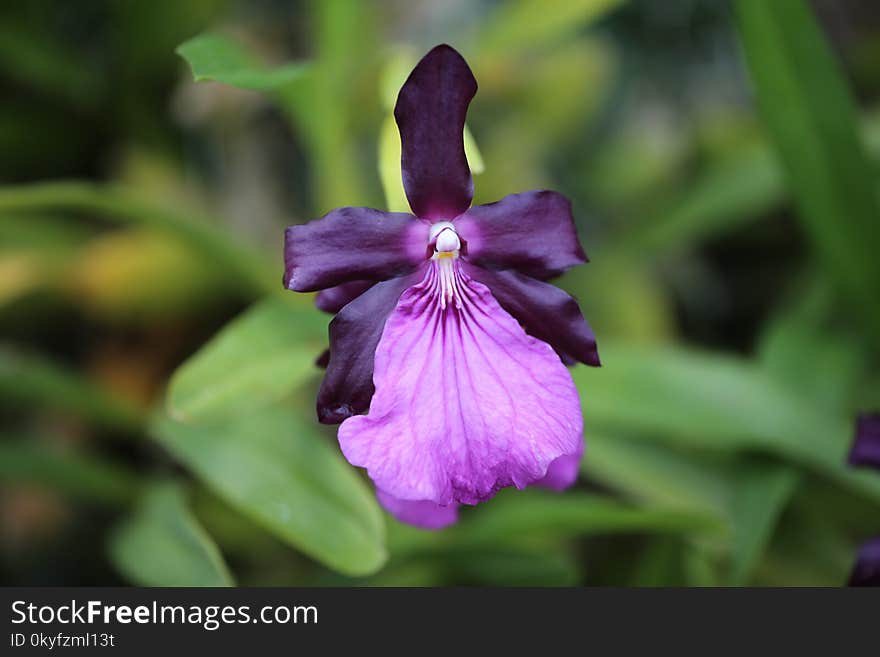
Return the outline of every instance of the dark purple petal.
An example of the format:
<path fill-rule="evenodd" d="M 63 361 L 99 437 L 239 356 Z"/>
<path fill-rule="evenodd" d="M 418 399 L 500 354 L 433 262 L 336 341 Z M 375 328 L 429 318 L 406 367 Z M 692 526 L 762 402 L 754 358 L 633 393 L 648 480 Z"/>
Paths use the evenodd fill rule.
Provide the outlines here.
<path fill-rule="evenodd" d="M 418 272 L 409 276 L 392 279 L 378 283 L 344 307 L 330 323 L 330 359 L 317 398 L 317 412 L 319 421 L 326 424 L 339 423 L 351 416 L 367 410 L 374 391 L 373 380 L 374 355 L 387 319 L 404 290 L 417 282 L 422 274 Z"/>
<path fill-rule="evenodd" d="M 486 285 L 503 308 L 520 322 L 527 333 L 549 344 L 559 353 L 573 358 L 588 365 L 599 366 L 600 362 L 594 333 L 582 314 L 576 300 L 560 289 L 550 284 L 533 279 L 514 271 L 491 271 L 464 262 L 465 271 L 476 280 Z"/>
<path fill-rule="evenodd" d="M 334 210 L 321 218 L 304 224 L 287 227 L 285 234 L 285 284 L 287 288 L 303 292 L 314 291 L 357 280 L 382 280 L 411 273 L 426 257 L 429 225 L 404 213 L 389 213 L 369 208 L 347 207 Z"/>
<path fill-rule="evenodd" d="M 515 269 L 532 277 L 545 279 L 557 276 L 570 267 L 585 263 L 587 259 L 578 239 L 572 215 L 570 202 L 563 196 L 553 191 L 530 191 L 509 195 L 494 203 L 473 207 L 455 221 L 456 230 L 467 245 L 466 259 L 473 264 L 490 269 Z"/>
<path fill-rule="evenodd" d="M 433 48 L 416 66 L 401 89 L 395 107 L 394 114 L 401 136 L 403 185 L 412 210 L 417 216 L 434 221 L 455 218 L 469 207 L 473 196 L 473 182 L 464 149 L 463 132 L 468 105 L 477 91 L 477 83 L 467 63 L 459 53 L 446 44 Z"/>
<path fill-rule="evenodd" d="M 864 542 L 860 548 L 857 556 L 857 560 L 851 573 L 849 581 L 849 586 L 880 586 L 880 536 Z"/>
<path fill-rule="evenodd" d="M 856 437 L 850 452 L 848 461 L 850 465 L 861 466 L 870 466 L 880 469 L 880 413 L 866 413 L 858 415 L 856 427 Z"/>
<path fill-rule="evenodd" d="M 325 312 L 332 314 L 338 313 L 343 307 L 366 291 L 375 284 L 375 281 L 363 280 L 357 280 L 338 285 L 321 291 L 316 295 L 315 302 L 317 308 Z"/>
<path fill-rule="evenodd" d="M 326 369 L 329 363 L 330 355 L 330 350 L 326 349 L 316 358 L 315 362 L 315 366 L 321 369 Z"/>

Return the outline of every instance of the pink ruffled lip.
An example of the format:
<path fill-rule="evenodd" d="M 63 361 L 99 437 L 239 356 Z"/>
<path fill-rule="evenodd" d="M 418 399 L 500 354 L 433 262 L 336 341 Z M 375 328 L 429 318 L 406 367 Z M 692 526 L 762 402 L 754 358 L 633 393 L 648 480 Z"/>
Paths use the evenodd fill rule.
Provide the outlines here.
<path fill-rule="evenodd" d="M 442 506 L 483 502 L 507 485 L 522 488 L 547 478 L 552 464 L 562 456 L 580 456 L 583 424 L 578 394 L 569 372 L 549 345 L 527 335 L 518 322 L 501 308 L 487 288 L 469 277 L 454 260 L 433 262 L 421 282 L 405 291 L 387 321 L 375 355 L 374 392 L 368 413 L 347 419 L 339 429 L 340 446 L 350 463 L 366 468 L 378 488 L 401 500 L 426 500 Z M 451 289 L 445 286 L 444 267 L 452 272 Z"/>

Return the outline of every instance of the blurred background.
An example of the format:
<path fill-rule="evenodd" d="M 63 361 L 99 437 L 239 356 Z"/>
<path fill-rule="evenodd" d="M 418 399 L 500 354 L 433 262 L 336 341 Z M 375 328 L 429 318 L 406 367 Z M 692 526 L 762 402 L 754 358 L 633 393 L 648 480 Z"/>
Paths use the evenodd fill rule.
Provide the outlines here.
<path fill-rule="evenodd" d="M 311 1 L 169 0 L 71 3 L 36 0 L 0 8 L 0 581 L 7 585 L 844 585 L 860 541 L 880 532 L 880 475 L 850 470 L 845 464 L 856 412 L 880 407 L 880 220 L 876 195 L 880 154 L 880 6 L 868 1 L 577 0 Z M 470 63 L 481 86 L 468 114 L 469 150 L 478 204 L 537 187 L 568 195 L 591 263 L 565 275 L 558 284 L 577 296 L 598 337 L 603 368 L 571 370 L 582 396 L 587 446 L 579 484 L 566 494 L 506 491 L 487 504 L 463 511 L 459 526 L 436 534 L 401 526 L 379 510 L 364 476 L 341 459 L 332 428 L 318 426 L 312 408 L 329 317 L 312 308 L 310 297 L 281 290 L 283 228 L 345 205 L 400 207 L 399 142 L 389 114 L 400 84 L 419 56 L 441 41 L 454 45 Z"/>

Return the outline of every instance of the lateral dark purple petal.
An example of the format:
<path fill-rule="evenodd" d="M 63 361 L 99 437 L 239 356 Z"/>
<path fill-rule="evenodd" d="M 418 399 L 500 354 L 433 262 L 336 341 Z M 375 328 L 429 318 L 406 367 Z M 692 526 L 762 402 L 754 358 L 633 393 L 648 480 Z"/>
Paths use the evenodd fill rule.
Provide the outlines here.
<path fill-rule="evenodd" d="M 334 210 L 321 218 L 304 224 L 287 227 L 285 234 L 285 284 L 288 289 L 304 292 L 313 291 L 357 280 L 381 280 L 410 273 L 426 258 L 429 225 L 405 213 L 389 213 L 369 208 L 347 207 Z"/>
<path fill-rule="evenodd" d="M 572 215 L 570 202 L 563 195 L 550 191 L 531 191 L 507 196 L 494 203 L 473 207 L 455 221 L 456 230 L 467 245 L 467 261 L 488 269 L 515 269 L 532 277 L 544 279 L 556 276 L 573 266 L 585 263 L 587 259 L 578 239 Z"/>
<path fill-rule="evenodd" d="M 487 286 L 502 307 L 520 322 L 527 333 L 551 345 L 558 353 L 567 355 L 587 365 L 599 366 L 600 362 L 594 333 L 582 314 L 575 299 L 560 289 L 550 284 L 530 278 L 514 271 L 491 271 L 463 262 L 464 269 L 471 277 Z"/>
<path fill-rule="evenodd" d="M 375 284 L 375 281 L 361 280 L 358 280 L 338 285 L 321 291 L 316 295 L 315 302 L 317 308 L 325 312 L 332 314 L 336 314 L 339 310 Z"/>
<path fill-rule="evenodd" d="M 857 559 L 849 579 L 849 586 L 880 586 L 880 537 L 876 537 L 863 543 L 858 552 Z"/>
<path fill-rule="evenodd" d="M 857 418 L 855 439 L 849 455 L 848 461 L 850 465 L 859 466 L 870 466 L 880 469 L 880 413 L 863 413 Z"/>
<path fill-rule="evenodd" d="M 341 309 L 330 324 L 330 359 L 317 398 L 317 413 L 319 421 L 326 424 L 337 424 L 351 416 L 368 410 L 374 390 L 373 381 L 374 355 L 387 319 L 404 290 L 417 282 L 421 274 L 417 272 L 408 276 L 396 278 L 378 283 Z"/>
<path fill-rule="evenodd" d="M 401 162 L 403 185 L 412 210 L 417 216 L 434 221 L 454 218 L 469 208 L 473 195 L 473 182 L 463 146 L 463 132 L 468 105 L 477 91 L 477 83 L 467 63 L 459 53 L 446 44 L 434 47 L 417 65 L 401 88 L 394 111 L 401 138 L 402 156 Z"/>

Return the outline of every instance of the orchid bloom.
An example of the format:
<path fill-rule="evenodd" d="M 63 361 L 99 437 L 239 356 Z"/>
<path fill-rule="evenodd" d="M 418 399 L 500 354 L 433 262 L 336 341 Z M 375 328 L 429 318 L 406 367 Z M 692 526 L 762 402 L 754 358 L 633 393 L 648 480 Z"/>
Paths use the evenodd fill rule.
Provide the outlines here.
<path fill-rule="evenodd" d="M 856 436 L 849 457 L 849 465 L 874 467 L 880 471 L 880 413 L 868 413 L 859 415 L 856 425 Z M 865 542 L 860 548 L 849 581 L 850 586 L 880 586 L 880 535 Z"/>
<path fill-rule="evenodd" d="M 466 112 L 478 86 L 464 58 L 450 46 L 440 44 L 419 62 L 401 89 L 394 112 L 401 138 L 403 184 L 413 215 L 356 207 L 339 208 L 310 223 L 288 227 L 285 236 L 285 287 L 299 292 L 318 291 L 317 306 L 331 313 L 329 361 L 317 400 L 317 416 L 322 423 L 339 423 L 338 440 L 348 462 L 365 469 L 374 482 L 380 503 L 399 520 L 426 528 L 438 528 L 457 521 L 458 505 L 484 502 L 504 487 L 538 485 L 560 490 L 574 483 L 583 448 L 583 422 L 578 394 L 565 363 L 599 364 L 594 335 L 573 297 L 544 281 L 587 261 L 576 234 L 569 201 L 553 191 L 534 191 L 510 195 L 495 203 L 471 207 L 473 184 L 462 141 Z"/>

